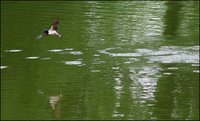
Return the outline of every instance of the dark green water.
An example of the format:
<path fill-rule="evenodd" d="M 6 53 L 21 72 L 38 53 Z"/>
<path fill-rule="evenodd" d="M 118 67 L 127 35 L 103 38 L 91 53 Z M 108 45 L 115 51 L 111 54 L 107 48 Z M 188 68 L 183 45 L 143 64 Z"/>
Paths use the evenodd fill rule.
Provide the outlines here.
<path fill-rule="evenodd" d="M 89 1 L 75 2 L 44 2 L 31 1 L 25 2 L 5 1 L 1 3 L 1 119 L 199 119 L 199 2 L 171 2 L 167 1 L 161 2 L 136 1 L 116 2 L 112 1 L 106 2 Z M 37 40 L 34 38 L 40 34 L 43 29 L 50 27 L 52 20 L 56 16 L 61 20 L 58 31 L 62 36 L 61 38 L 50 36 Z"/>

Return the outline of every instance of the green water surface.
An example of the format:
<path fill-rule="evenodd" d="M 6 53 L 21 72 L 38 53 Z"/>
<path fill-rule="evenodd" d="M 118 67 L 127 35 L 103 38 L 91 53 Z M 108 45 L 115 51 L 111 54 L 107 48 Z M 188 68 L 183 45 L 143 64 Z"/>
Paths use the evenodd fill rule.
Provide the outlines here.
<path fill-rule="evenodd" d="M 154 1 L 73 1 L 1 1 L 1 119 L 24 119 L 28 120 L 33 119 L 127 119 L 169 119 L 173 120 L 182 119 L 199 119 L 199 1 L 189 1 L 186 2 Z M 60 38 L 55 36 L 47 36 L 38 40 L 36 37 L 41 34 L 44 29 L 49 28 L 54 17 L 58 17 L 60 21 L 58 32 L 62 35 Z"/>

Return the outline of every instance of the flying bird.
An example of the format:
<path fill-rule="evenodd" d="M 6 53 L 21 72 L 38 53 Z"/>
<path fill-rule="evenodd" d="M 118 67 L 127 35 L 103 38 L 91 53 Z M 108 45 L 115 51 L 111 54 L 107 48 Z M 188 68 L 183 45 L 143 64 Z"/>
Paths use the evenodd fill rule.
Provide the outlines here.
<path fill-rule="evenodd" d="M 60 35 L 57 31 L 58 27 L 59 22 L 60 23 L 58 19 L 56 19 L 58 18 L 54 19 L 52 24 L 50 28 L 48 29 L 43 30 L 43 34 L 42 34 L 36 37 L 38 38 L 35 39 L 40 39 L 45 35 L 55 35 L 59 37 L 61 37 L 61 33 Z"/>

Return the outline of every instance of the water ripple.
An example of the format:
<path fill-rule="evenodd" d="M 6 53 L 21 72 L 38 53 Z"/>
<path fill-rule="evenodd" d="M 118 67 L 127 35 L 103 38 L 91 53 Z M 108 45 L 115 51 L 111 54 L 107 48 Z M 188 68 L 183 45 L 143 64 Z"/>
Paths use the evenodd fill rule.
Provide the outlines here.
<path fill-rule="evenodd" d="M 5 69 L 9 67 L 8 66 L 0 66 L 1 69 Z"/>
<path fill-rule="evenodd" d="M 45 57 L 47 58 L 40 58 L 43 60 L 50 60 L 52 58 L 49 57 Z"/>
<path fill-rule="evenodd" d="M 119 47 L 115 48 L 108 48 L 100 50 L 99 51 L 98 49 L 99 53 L 108 55 L 112 57 L 143 57 L 149 60 L 148 63 L 160 62 L 165 63 L 199 63 L 199 46 L 186 47 L 184 46 L 161 46 L 158 50 L 142 49 L 138 49 L 132 50 L 136 52 L 130 53 L 119 53 L 109 52 L 112 50 L 119 50 Z M 128 61 L 124 63 L 132 63 Z"/>
<path fill-rule="evenodd" d="M 91 70 L 92 73 L 97 73 L 101 71 L 102 70 Z"/>
<path fill-rule="evenodd" d="M 18 49 L 13 49 L 9 50 L 5 50 L 5 52 L 8 52 L 15 53 L 23 51 L 24 50 Z"/>
<path fill-rule="evenodd" d="M 77 65 L 81 66 L 82 65 L 82 61 L 75 60 L 77 61 L 65 61 L 64 64 L 67 65 Z"/>
<path fill-rule="evenodd" d="M 130 72 L 131 72 L 129 76 L 130 78 L 133 82 L 131 85 L 131 88 L 133 97 L 138 96 L 138 94 L 135 94 L 135 91 L 139 93 L 141 99 L 146 99 L 150 100 L 154 98 L 154 94 L 158 79 L 155 75 L 159 75 L 159 73 L 161 69 L 158 67 L 151 66 L 147 67 L 144 67 L 138 70 L 135 70 L 135 68 L 130 67 Z"/>
<path fill-rule="evenodd" d="M 69 54 L 78 55 L 84 54 L 82 52 L 78 51 L 71 51 L 73 52 L 69 52 Z"/>
<path fill-rule="evenodd" d="M 47 50 L 50 52 L 54 52 L 55 53 L 64 51 L 61 49 L 53 49 L 51 50 Z"/>
<path fill-rule="evenodd" d="M 35 56 L 29 56 L 31 57 L 27 57 L 24 59 L 32 60 L 39 59 L 39 57 Z"/>

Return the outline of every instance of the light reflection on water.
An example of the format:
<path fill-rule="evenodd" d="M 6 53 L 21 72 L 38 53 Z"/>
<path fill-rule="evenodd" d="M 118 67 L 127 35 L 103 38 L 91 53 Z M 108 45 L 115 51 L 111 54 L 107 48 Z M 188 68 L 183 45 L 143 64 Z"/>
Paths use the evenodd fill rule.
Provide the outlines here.
<path fill-rule="evenodd" d="M 10 53 L 15 52 L 20 52 L 24 50 L 17 49 L 13 49 L 11 50 L 5 50 L 5 52 L 12 52 Z"/>
<path fill-rule="evenodd" d="M 150 100 L 154 100 L 154 94 L 158 79 L 159 75 L 158 75 L 161 68 L 157 67 L 144 67 L 138 70 L 134 70 L 136 69 L 133 67 L 131 69 L 130 67 L 130 72 L 131 72 L 129 76 L 130 76 L 130 77 L 133 82 L 131 85 L 133 86 L 131 88 L 132 92 L 132 96 L 136 98 L 138 98 L 138 96 L 142 99 Z M 139 92 L 138 94 L 138 90 L 141 90 L 140 94 Z M 134 94 L 137 93 L 137 95 Z"/>
<path fill-rule="evenodd" d="M 124 117 L 124 114 L 122 113 L 118 110 L 121 106 L 121 102 L 120 101 L 122 94 L 123 92 L 124 94 L 123 90 L 124 86 L 123 88 L 122 80 L 123 76 L 120 72 L 120 68 L 118 67 L 112 67 L 113 71 L 115 71 L 116 75 L 114 78 L 115 82 L 114 91 L 115 89 L 116 97 L 115 107 L 112 117 L 117 118 Z"/>
<path fill-rule="evenodd" d="M 39 59 L 41 57 L 33 56 L 29 56 L 31 57 L 27 57 L 24 59 L 32 60 Z"/>
<path fill-rule="evenodd" d="M 82 61 L 65 61 L 65 64 L 68 65 L 82 65 Z"/>
<path fill-rule="evenodd" d="M 1 66 L 1 69 L 5 69 L 9 67 L 7 66 Z"/>
<path fill-rule="evenodd" d="M 166 63 L 199 63 L 199 54 L 198 49 L 199 51 L 199 46 L 188 47 L 182 46 L 184 47 L 178 46 L 163 46 L 158 49 L 158 50 L 140 49 L 136 49 L 134 53 L 120 53 L 108 52 L 114 49 L 115 50 L 118 48 L 108 48 L 101 50 L 98 51 L 101 53 L 106 54 L 112 57 L 112 56 L 117 57 L 140 57 L 140 56 L 144 57 L 149 60 L 149 63 L 159 62 Z"/>

